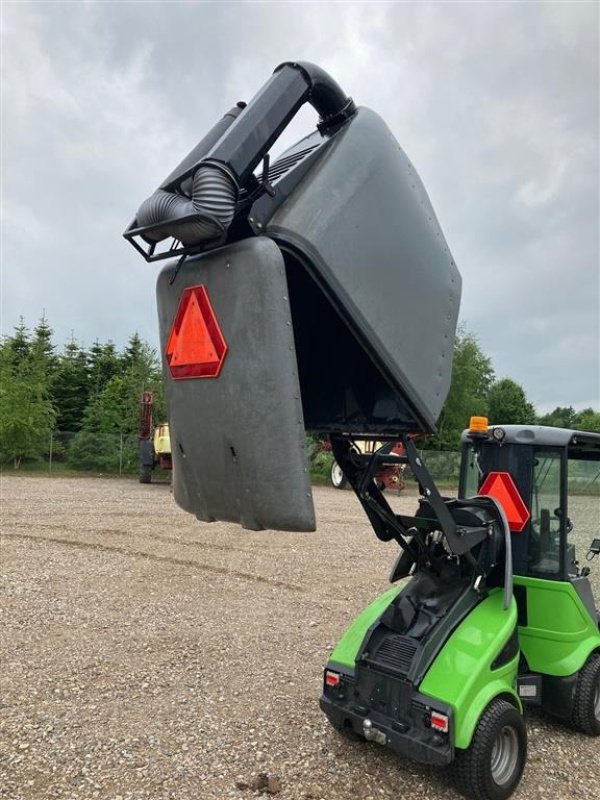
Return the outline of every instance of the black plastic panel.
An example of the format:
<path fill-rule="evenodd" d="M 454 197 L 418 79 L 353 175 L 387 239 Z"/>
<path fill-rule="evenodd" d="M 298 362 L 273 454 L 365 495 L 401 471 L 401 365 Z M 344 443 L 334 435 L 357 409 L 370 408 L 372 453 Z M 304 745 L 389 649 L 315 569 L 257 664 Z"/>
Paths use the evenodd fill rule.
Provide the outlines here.
<path fill-rule="evenodd" d="M 314 530 L 315 521 L 304 436 L 304 427 L 284 260 L 277 246 L 265 237 L 244 241 L 186 261 L 170 286 L 176 268 L 174 263 L 164 269 L 158 279 L 157 296 L 172 450 L 174 495 L 178 504 L 204 521 L 223 520 L 237 522 L 247 529 Z M 228 349 L 220 374 L 215 378 L 172 379 L 164 354 L 183 289 L 200 285 L 205 286 Z"/>
<path fill-rule="evenodd" d="M 419 424 L 396 390 L 391 387 L 350 328 L 301 262 L 289 253 L 285 256 L 305 422 L 308 430 L 348 433 L 377 433 L 390 430 L 409 432 L 419 428 Z"/>
<path fill-rule="evenodd" d="M 374 363 L 380 375 L 416 419 L 414 430 L 433 431 L 450 385 L 453 347 L 461 292 L 461 279 L 425 190 L 416 171 L 381 118 L 369 109 L 362 108 L 330 140 L 325 151 L 266 225 L 266 232 L 283 248 L 298 254 Z M 394 414 L 374 408 L 373 424 L 390 436 L 402 432 L 404 427 L 391 424 Z M 386 430 L 381 423 L 387 419 L 391 422 Z"/>

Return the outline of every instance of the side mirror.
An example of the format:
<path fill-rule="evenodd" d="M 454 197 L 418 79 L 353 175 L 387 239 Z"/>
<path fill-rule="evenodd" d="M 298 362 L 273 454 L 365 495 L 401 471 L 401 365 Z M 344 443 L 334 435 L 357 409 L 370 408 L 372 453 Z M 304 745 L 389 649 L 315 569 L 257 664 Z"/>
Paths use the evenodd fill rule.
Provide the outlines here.
<path fill-rule="evenodd" d="M 596 538 L 592 542 L 585 558 L 589 561 L 594 560 L 592 559 L 600 554 L 600 539 Z"/>

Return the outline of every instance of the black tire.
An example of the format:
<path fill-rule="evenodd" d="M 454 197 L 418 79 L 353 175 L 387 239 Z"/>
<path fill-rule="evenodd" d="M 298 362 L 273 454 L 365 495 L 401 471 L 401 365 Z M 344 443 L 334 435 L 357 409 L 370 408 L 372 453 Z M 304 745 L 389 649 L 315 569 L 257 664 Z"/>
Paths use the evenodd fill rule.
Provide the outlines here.
<path fill-rule="evenodd" d="M 335 459 L 332 464 L 331 469 L 330 476 L 332 485 L 337 489 L 343 489 L 347 486 L 348 480 Z"/>
<path fill-rule="evenodd" d="M 151 483 L 152 477 L 152 467 L 146 465 L 142 465 L 140 469 L 139 478 L 139 482 L 143 484 L 147 484 Z"/>
<path fill-rule="evenodd" d="M 596 653 L 591 655 L 587 662 L 579 672 L 576 685 L 573 711 L 571 719 L 571 725 L 578 730 L 590 736 L 600 736 L 600 654 Z"/>
<path fill-rule="evenodd" d="M 470 746 L 465 750 L 457 749 L 453 766 L 454 776 L 459 789 L 465 796 L 474 800 L 504 800 L 512 794 L 521 780 L 527 757 L 527 735 L 526 728 L 522 715 L 510 702 L 502 699 L 495 699 L 487 706 L 478 723 Z"/>

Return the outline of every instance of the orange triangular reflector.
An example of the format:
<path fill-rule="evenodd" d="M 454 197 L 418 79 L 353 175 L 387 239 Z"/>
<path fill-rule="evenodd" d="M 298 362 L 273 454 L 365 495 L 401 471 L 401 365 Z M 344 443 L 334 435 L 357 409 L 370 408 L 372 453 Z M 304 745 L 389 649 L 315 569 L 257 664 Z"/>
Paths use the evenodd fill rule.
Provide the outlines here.
<path fill-rule="evenodd" d="M 183 292 L 167 344 L 165 355 L 173 378 L 217 377 L 221 369 L 227 350 L 227 346 L 219 326 L 205 286 L 200 285 L 186 288 Z"/>
<path fill-rule="evenodd" d="M 510 474 L 506 472 L 491 472 L 487 476 L 479 490 L 479 494 L 491 496 L 500 502 L 503 508 L 512 532 L 522 532 L 530 518 L 530 514 Z"/>
<path fill-rule="evenodd" d="M 174 344 L 170 362 L 172 366 L 189 365 L 200 363 L 212 363 L 218 361 L 215 347 L 201 312 L 197 297 L 192 294 L 185 310 L 178 333 L 174 338 Z"/>

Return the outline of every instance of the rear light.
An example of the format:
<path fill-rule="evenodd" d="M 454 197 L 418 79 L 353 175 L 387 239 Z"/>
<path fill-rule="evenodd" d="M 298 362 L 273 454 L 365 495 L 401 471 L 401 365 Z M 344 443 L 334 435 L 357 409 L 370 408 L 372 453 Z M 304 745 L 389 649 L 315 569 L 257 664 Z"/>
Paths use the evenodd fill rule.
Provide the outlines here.
<path fill-rule="evenodd" d="M 339 686 L 341 681 L 340 674 L 326 669 L 325 674 L 325 684 L 330 687 L 335 688 Z"/>
<path fill-rule="evenodd" d="M 448 733 L 449 729 L 449 719 L 447 715 L 437 712 L 431 712 L 431 728 L 440 732 L 444 733 Z"/>

